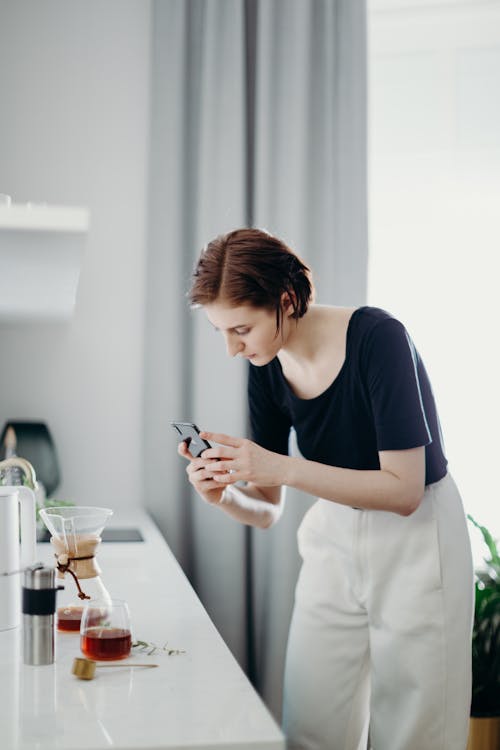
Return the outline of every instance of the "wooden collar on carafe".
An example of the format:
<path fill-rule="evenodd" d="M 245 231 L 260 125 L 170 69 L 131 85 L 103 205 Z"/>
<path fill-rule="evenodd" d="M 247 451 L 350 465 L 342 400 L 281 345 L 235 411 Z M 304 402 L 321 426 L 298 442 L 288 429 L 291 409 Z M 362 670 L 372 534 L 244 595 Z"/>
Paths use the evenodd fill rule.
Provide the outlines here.
<path fill-rule="evenodd" d="M 55 555 L 57 562 L 58 578 L 64 579 L 65 573 L 69 573 L 73 578 L 78 590 L 78 596 L 81 600 L 91 598 L 83 592 L 78 580 L 93 578 L 99 576 L 101 572 L 95 556 L 96 549 L 101 542 L 101 538 L 87 535 L 75 535 L 71 537 L 67 537 L 67 544 L 64 540 L 57 537 L 51 537 L 51 542 L 56 551 Z"/>

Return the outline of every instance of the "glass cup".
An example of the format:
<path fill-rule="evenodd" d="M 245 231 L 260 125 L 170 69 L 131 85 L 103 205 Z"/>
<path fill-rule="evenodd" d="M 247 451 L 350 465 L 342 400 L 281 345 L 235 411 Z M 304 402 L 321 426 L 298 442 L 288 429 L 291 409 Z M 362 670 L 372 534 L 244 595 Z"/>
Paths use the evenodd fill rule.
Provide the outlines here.
<path fill-rule="evenodd" d="M 98 661 L 123 659 L 129 656 L 131 651 L 132 639 L 130 627 L 130 614 L 126 601 L 113 599 L 109 601 L 91 601 L 85 605 L 81 621 L 80 634 L 80 647 L 82 652 L 87 658 Z"/>

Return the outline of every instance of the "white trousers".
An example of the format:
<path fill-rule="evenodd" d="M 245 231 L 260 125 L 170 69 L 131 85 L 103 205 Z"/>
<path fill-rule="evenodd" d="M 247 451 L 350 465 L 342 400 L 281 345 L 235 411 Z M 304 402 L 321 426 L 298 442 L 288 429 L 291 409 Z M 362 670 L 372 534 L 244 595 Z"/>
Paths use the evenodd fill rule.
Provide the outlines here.
<path fill-rule="evenodd" d="M 466 750 L 471 692 L 471 637 L 473 614 L 473 567 L 468 532 L 460 495 L 450 474 L 440 481 L 427 487 L 418 511 L 407 517 L 383 511 L 358 510 L 320 499 L 306 514 L 298 532 L 299 548 L 303 561 L 297 587 L 286 657 L 283 722 L 290 750 L 364 750 L 367 746 L 368 725 L 372 750 Z"/>

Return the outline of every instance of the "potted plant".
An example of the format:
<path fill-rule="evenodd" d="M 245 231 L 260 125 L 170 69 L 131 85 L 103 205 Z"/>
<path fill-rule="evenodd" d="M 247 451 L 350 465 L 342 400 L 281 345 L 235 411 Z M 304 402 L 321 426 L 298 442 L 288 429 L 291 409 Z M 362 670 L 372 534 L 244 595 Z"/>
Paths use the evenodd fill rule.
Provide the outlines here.
<path fill-rule="evenodd" d="M 472 640 L 472 691 L 471 718 L 468 750 L 497 750 L 500 746 L 500 557 L 496 543 L 489 531 L 468 515 L 469 520 L 481 533 L 488 548 L 490 557 L 484 559 L 486 567 L 476 569 L 474 622 Z"/>

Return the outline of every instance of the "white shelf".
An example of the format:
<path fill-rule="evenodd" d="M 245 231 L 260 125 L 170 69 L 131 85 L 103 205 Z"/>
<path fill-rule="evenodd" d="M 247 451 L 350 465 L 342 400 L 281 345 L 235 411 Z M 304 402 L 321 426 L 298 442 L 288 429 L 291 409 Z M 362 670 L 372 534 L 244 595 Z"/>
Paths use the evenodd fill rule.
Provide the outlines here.
<path fill-rule="evenodd" d="M 0 230 L 14 230 L 64 232 L 87 232 L 89 225 L 89 212 L 87 208 L 67 206 L 51 206 L 43 204 L 28 204 L 12 204 L 8 206 L 0 206 Z"/>
<path fill-rule="evenodd" d="M 63 319 L 70 318 L 74 311 L 83 251 L 89 226 L 89 210 L 83 207 L 28 204 L 0 205 L 0 321 Z"/>

